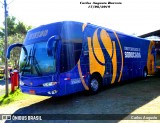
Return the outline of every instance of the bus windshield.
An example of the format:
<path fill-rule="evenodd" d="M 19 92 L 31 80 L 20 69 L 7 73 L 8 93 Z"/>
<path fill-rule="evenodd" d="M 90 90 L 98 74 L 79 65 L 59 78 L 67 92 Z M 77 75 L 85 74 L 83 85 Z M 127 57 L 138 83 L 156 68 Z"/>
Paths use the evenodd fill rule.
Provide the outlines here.
<path fill-rule="evenodd" d="M 48 74 L 52 74 L 56 72 L 56 52 L 52 53 L 54 54 L 53 56 L 49 56 L 47 55 L 46 42 L 42 42 L 38 43 L 32 44 L 25 46 L 25 47 L 27 51 L 27 55 L 23 49 L 22 49 L 20 57 L 20 72 L 22 76 L 40 76 Z M 55 46 L 52 47 L 55 48 Z M 53 51 L 55 51 L 54 48 Z"/>

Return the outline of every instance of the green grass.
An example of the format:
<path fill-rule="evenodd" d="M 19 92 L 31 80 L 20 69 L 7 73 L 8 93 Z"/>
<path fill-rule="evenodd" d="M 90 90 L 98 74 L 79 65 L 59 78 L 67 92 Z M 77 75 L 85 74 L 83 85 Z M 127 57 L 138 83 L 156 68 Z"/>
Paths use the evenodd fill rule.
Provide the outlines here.
<path fill-rule="evenodd" d="M 14 92 L 10 92 L 7 98 L 5 95 L 0 96 L 0 106 L 2 106 L 16 101 L 21 100 L 27 99 L 30 95 L 25 94 L 20 91 L 20 89 L 18 89 Z"/>

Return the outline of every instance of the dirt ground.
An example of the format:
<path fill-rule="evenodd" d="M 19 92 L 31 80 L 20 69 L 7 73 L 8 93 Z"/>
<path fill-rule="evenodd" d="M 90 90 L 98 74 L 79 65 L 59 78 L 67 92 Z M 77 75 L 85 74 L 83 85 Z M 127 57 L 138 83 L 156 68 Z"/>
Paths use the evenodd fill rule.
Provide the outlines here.
<path fill-rule="evenodd" d="M 140 122 L 138 123 L 145 122 L 152 122 L 159 123 L 160 121 L 156 120 L 152 121 L 148 120 L 128 120 L 124 119 L 126 118 L 128 114 L 159 114 L 160 117 L 160 77 L 151 76 L 147 78 L 149 79 L 143 80 L 137 80 L 125 82 L 122 84 L 118 84 L 106 87 L 101 91 L 98 94 L 90 96 L 85 94 L 84 92 L 71 95 L 59 98 L 55 98 L 40 96 L 33 96 L 29 99 L 19 101 L 3 107 L 0 107 L 0 114 L 24 114 L 22 115 L 29 114 L 52 114 L 52 116 L 55 114 L 89 114 L 93 115 L 93 119 L 94 118 L 94 114 L 125 114 L 127 115 L 123 115 L 122 119 L 112 120 L 88 120 L 87 122 L 99 123 L 100 122 Z M 54 120 L 55 123 L 61 122 L 66 123 L 85 122 L 83 119 L 79 120 L 69 120 L 65 119 L 67 120 Z M 10 122 L 15 122 L 17 123 L 17 121 L 6 121 L 7 123 Z M 42 122 L 53 122 L 53 121 L 44 121 Z M 35 121 L 28 121 L 30 123 Z"/>

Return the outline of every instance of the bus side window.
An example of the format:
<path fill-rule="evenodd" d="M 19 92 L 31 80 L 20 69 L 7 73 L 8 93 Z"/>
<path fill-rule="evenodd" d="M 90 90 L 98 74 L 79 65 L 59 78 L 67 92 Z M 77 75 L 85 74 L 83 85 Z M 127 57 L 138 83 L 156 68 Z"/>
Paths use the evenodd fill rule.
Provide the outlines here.
<path fill-rule="evenodd" d="M 60 56 L 61 54 L 60 59 L 60 72 L 66 72 L 67 70 L 67 63 L 68 65 L 67 60 L 68 62 L 67 57 L 66 46 L 64 43 L 61 48 L 61 52 Z"/>
<path fill-rule="evenodd" d="M 61 72 L 66 72 L 72 70 L 78 62 L 79 61 L 82 49 L 82 41 L 83 37 L 82 28 L 82 24 L 80 23 L 75 23 L 77 24 L 71 23 L 64 23 L 63 26 L 61 33 L 62 47 L 61 55 L 60 57 L 61 61 L 60 66 L 61 64 L 60 71 Z"/>
<path fill-rule="evenodd" d="M 74 67 L 78 62 L 80 58 L 81 53 L 82 45 L 81 43 L 73 43 L 69 42 L 71 43 L 64 43 L 62 46 L 61 50 L 60 63 L 60 72 L 64 72 L 69 71 L 74 68 Z"/>
<path fill-rule="evenodd" d="M 60 72 L 64 72 L 69 71 L 75 66 L 75 62 L 74 57 L 75 59 L 74 52 L 74 48 L 72 44 L 68 43 L 64 43 L 62 46 L 61 50 L 60 65 Z"/>
<path fill-rule="evenodd" d="M 82 50 L 82 43 L 74 43 L 74 52 L 75 60 L 74 58 L 75 64 L 76 65 L 77 64 L 80 58 Z"/>

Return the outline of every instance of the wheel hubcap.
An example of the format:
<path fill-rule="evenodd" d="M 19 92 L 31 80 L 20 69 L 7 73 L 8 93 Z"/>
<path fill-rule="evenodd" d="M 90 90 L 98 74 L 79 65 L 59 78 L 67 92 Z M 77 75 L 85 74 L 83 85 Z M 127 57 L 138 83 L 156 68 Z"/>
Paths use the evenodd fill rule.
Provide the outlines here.
<path fill-rule="evenodd" d="M 144 77 L 148 76 L 147 75 L 147 72 L 145 70 L 144 72 Z"/>
<path fill-rule="evenodd" d="M 92 79 L 94 80 L 91 80 L 91 88 L 93 91 L 97 91 L 99 86 L 99 84 L 97 80 L 96 79 Z"/>

